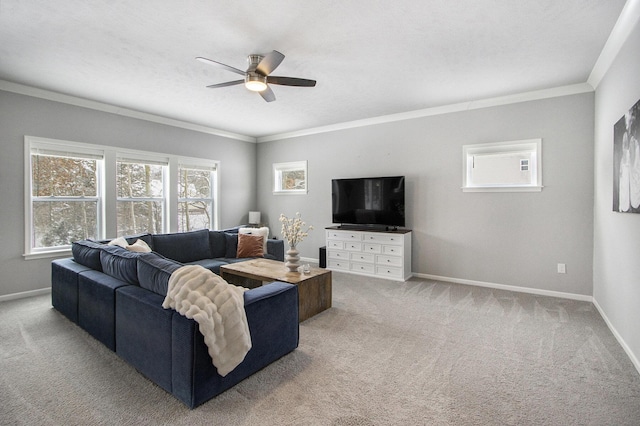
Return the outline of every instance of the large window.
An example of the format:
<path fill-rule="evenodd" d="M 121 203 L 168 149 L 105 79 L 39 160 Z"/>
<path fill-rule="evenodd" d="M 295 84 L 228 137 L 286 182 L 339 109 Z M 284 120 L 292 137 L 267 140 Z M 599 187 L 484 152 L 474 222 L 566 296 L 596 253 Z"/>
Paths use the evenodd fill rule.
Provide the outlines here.
<path fill-rule="evenodd" d="M 117 236 L 122 236 L 143 233 L 162 233 L 165 229 L 165 190 L 164 190 L 166 170 L 168 162 L 157 162 L 141 159 L 119 158 L 116 164 L 117 216 Z"/>
<path fill-rule="evenodd" d="M 214 161 L 115 148 L 25 136 L 25 258 L 35 258 L 70 250 L 71 242 L 83 239 L 105 239 L 148 232 L 153 233 L 174 232 L 217 227 L 217 177 L 218 163 Z"/>
<path fill-rule="evenodd" d="M 208 228 L 212 228 L 214 221 L 214 203 L 216 183 L 216 167 L 212 165 L 201 164 L 201 165 L 180 162 L 178 168 L 178 231 L 182 232 Z"/>
<path fill-rule="evenodd" d="M 27 207 L 29 212 L 26 216 L 30 219 L 27 234 L 28 248 L 35 253 L 45 250 L 68 248 L 73 241 L 100 236 L 102 188 L 102 177 L 103 156 L 100 151 L 83 150 L 78 148 L 70 151 L 68 147 L 52 144 L 44 144 L 34 140 L 29 149 L 29 162 L 28 167 L 30 178 L 27 191 L 30 201 Z"/>

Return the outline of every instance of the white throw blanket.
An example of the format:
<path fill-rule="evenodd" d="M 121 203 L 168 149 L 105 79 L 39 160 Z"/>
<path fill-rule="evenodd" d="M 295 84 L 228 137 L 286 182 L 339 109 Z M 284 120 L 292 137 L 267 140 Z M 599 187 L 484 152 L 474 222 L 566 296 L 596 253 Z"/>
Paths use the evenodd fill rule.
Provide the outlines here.
<path fill-rule="evenodd" d="M 169 280 L 167 294 L 162 306 L 166 309 L 171 307 L 181 314 L 198 322 L 200 331 L 208 348 L 208 352 L 219 374 L 224 377 L 242 362 L 251 347 L 251 339 L 244 307 L 243 293 L 248 289 L 229 284 L 219 276 L 199 265 L 186 265 L 173 272 Z"/>

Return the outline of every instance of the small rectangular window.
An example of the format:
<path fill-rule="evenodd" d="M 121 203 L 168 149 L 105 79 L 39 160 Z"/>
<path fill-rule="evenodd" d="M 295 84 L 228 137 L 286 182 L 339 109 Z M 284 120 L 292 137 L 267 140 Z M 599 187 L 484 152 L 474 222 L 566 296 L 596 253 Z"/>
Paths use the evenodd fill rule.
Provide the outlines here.
<path fill-rule="evenodd" d="M 507 191 L 511 192 L 534 191 L 542 191 L 541 139 L 526 140 L 484 144 L 468 145 L 463 146 L 463 192 L 488 192 Z"/>
<path fill-rule="evenodd" d="M 292 194 L 305 194 L 308 192 L 307 179 L 307 161 L 296 161 L 298 162 L 280 163 L 273 164 L 274 189 L 273 190 L 274 194 L 283 194 L 287 193 Z"/>

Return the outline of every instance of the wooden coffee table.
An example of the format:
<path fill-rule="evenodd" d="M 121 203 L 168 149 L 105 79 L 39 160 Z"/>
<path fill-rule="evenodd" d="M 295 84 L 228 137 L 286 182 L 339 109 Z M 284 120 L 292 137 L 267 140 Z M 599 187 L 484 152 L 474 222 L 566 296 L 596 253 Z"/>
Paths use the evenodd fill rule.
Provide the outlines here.
<path fill-rule="evenodd" d="M 290 272 L 283 262 L 267 259 L 253 259 L 246 261 L 224 265 L 220 267 L 220 274 L 223 279 L 232 284 L 250 288 L 258 287 L 267 282 L 280 281 L 290 283 L 298 286 L 299 302 L 299 323 L 331 307 L 332 301 L 332 283 L 330 270 L 312 267 L 309 274 L 298 272 Z"/>

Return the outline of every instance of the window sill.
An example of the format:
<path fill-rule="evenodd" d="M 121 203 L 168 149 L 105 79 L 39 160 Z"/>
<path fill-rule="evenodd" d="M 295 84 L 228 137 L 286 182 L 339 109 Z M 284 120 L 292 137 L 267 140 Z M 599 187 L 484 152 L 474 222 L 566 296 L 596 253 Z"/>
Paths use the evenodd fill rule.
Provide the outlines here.
<path fill-rule="evenodd" d="M 462 187 L 462 192 L 541 192 L 543 187 L 544 186 L 510 186 L 508 187 L 503 186 L 499 187 Z"/>
<path fill-rule="evenodd" d="M 71 249 L 64 249 L 58 250 L 45 251 L 33 253 L 29 253 L 23 254 L 24 260 L 32 260 L 50 258 L 68 257 L 72 255 Z"/>
<path fill-rule="evenodd" d="M 307 190 L 274 190 L 273 193 L 275 195 L 305 195 L 307 194 Z"/>

